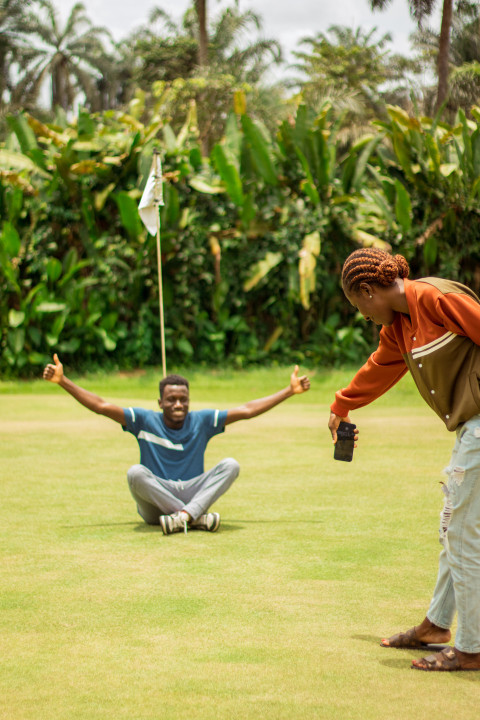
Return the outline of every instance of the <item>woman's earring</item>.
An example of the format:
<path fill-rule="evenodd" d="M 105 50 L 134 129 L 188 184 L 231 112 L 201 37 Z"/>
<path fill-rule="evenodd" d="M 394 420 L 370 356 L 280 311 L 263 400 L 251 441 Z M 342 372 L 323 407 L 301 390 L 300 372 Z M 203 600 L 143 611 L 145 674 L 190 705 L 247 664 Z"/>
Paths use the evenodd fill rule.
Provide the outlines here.
<path fill-rule="evenodd" d="M 369 298 L 371 299 L 374 297 L 371 295 L 369 295 Z"/>

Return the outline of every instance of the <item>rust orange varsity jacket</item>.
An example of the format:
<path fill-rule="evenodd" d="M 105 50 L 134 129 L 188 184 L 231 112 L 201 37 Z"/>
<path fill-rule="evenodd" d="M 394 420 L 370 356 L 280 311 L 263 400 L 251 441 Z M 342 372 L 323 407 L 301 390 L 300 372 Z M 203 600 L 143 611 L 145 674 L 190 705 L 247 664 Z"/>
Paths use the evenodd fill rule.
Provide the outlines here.
<path fill-rule="evenodd" d="M 386 392 L 409 370 L 422 396 L 443 421 L 449 430 L 454 430 L 459 424 L 480 413 L 480 299 L 468 288 L 456 282 L 432 277 L 414 281 L 404 280 L 405 293 L 410 315 L 398 313 L 392 325 L 381 329 L 379 346 L 353 378 L 348 387 L 337 392 L 331 411 L 344 418 L 349 411 L 365 406 Z"/>

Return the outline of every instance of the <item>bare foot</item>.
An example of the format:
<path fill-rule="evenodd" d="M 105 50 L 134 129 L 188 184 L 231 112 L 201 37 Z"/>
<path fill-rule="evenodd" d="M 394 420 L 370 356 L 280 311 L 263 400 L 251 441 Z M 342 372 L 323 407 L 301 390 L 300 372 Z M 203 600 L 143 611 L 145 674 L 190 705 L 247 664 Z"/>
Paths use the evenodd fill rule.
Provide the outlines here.
<path fill-rule="evenodd" d="M 459 662 L 459 667 L 466 670 L 469 669 L 476 670 L 480 670 L 480 653 L 466 653 L 454 648 L 457 658 Z"/>
<path fill-rule="evenodd" d="M 450 630 L 441 628 L 435 625 L 425 618 L 423 622 L 418 626 L 409 629 L 408 631 L 399 633 L 387 638 L 382 639 L 380 643 L 382 647 L 405 648 L 420 648 L 425 647 L 430 644 L 447 644 L 451 638 Z"/>
<path fill-rule="evenodd" d="M 426 617 L 425 618 L 420 625 L 416 627 L 416 636 L 419 641 L 429 644 L 445 644 L 449 642 L 451 638 L 451 633 L 449 629 L 445 629 L 435 625 Z"/>

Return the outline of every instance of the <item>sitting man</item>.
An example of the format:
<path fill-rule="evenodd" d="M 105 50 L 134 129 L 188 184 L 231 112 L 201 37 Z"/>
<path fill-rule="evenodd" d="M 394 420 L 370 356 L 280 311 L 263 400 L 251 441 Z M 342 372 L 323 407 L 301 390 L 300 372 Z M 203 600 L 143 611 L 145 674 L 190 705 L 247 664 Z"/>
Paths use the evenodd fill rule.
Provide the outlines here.
<path fill-rule="evenodd" d="M 234 409 L 189 411 L 189 383 L 183 376 L 169 375 L 160 382 L 160 396 L 159 403 L 162 413 L 140 408 L 121 408 L 80 387 L 67 378 L 57 354 L 54 354 L 54 363 L 46 366 L 43 373 L 44 379 L 58 384 L 89 410 L 107 417 L 121 424 L 124 431 L 129 431 L 135 436 L 140 448 L 140 464 L 132 465 L 127 474 L 130 490 L 137 504 L 138 512 L 147 524 L 160 525 L 164 534 L 186 531 L 188 527 L 214 532 L 219 528 L 220 516 L 215 512 L 207 512 L 209 508 L 231 485 L 239 473 L 239 464 L 232 458 L 224 459 L 210 470 L 204 472 L 204 455 L 208 441 L 215 435 L 223 432 L 226 425 L 240 420 L 252 418 L 269 410 L 293 395 L 307 391 L 311 385 L 307 376 L 298 377 L 299 369 L 296 365 L 290 379 L 290 385 L 268 397 L 253 400 Z"/>

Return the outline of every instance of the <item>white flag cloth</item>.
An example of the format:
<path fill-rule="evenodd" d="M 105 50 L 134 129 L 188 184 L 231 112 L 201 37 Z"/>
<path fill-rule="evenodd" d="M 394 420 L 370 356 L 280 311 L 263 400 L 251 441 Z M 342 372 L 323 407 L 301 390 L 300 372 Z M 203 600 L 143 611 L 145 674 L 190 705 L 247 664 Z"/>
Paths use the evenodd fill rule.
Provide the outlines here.
<path fill-rule="evenodd" d="M 157 223 L 159 211 L 159 205 L 164 205 L 163 199 L 162 184 L 163 183 L 161 162 L 159 156 L 155 155 L 152 166 L 138 209 L 140 217 L 150 234 L 154 236 L 157 232 Z"/>

